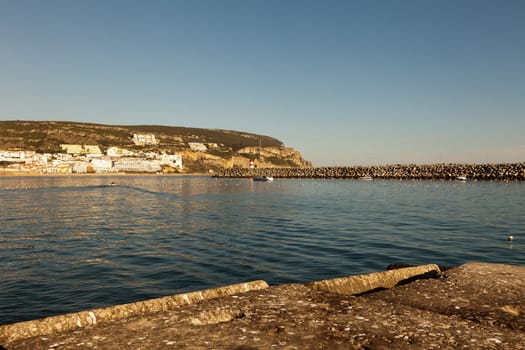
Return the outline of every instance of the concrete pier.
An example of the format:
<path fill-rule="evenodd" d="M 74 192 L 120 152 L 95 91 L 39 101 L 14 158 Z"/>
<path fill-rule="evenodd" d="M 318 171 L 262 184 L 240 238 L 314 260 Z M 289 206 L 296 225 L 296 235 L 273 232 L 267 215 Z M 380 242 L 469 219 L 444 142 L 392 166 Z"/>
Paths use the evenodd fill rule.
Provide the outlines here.
<path fill-rule="evenodd" d="M 262 281 L 220 288 L 210 291 L 194 292 L 193 297 L 173 296 L 159 304 L 164 306 L 149 308 L 138 307 L 133 304 L 121 305 L 113 308 L 140 310 L 132 313 L 106 311 L 115 317 L 80 324 L 68 329 L 57 327 L 52 332 L 38 333 L 42 323 L 52 325 L 67 319 L 75 320 L 76 314 L 67 315 L 9 325 L 0 326 L 0 348 L 11 350 L 24 349 L 231 349 L 241 350 L 268 349 L 525 349 L 525 267 L 499 264 L 470 263 L 443 271 L 434 265 L 420 266 L 304 284 L 289 284 L 269 287 Z M 98 310 L 90 310 L 85 315 L 98 314 Z M 181 300 L 171 305 L 167 300 Z"/>
<path fill-rule="evenodd" d="M 307 178 L 330 179 L 388 179 L 411 180 L 465 180 L 494 181 L 525 181 L 525 163 L 506 163 L 504 164 L 432 164 L 428 165 L 404 164 L 377 166 L 320 167 L 312 168 L 267 168 L 261 169 L 233 168 L 221 169 L 215 173 L 215 177 L 249 177 L 255 172 L 261 176 L 271 176 L 275 178 Z"/>

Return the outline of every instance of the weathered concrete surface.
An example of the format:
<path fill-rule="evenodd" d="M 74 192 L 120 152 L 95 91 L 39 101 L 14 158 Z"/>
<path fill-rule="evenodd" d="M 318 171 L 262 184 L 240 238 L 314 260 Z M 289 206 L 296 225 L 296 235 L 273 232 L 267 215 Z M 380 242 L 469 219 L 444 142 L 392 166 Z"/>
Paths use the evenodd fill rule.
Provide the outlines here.
<path fill-rule="evenodd" d="M 410 267 L 362 275 L 345 277 L 313 282 L 308 284 L 309 287 L 316 289 L 334 293 L 352 295 L 360 294 L 368 292 L 391 288 L 409 279 L 414 279 L 435 277 L 441 272 L 439 267 L 434 264 L 420 266 Z"/>
<path fill-rule="evenodd" d="M 62 331 L 72 330 L 99 323 L 103 323 L 136 315 L 142 315 L 153 312 L 170 310 L 180 305 L 196 303 L 203 300 L 241 293 L 253 290 L 258 290 L 270 287 L 264 280 L 255 281 L 199 291 L 170 296 L 114 306 L 75 313 L 22 322 L 10 325 L 0 326 L 0 342 L 8 343 L 20 339 L 36 336 L 50 335 Z"/>
<path fill-rule="evenodd" d="M 518 266 L 498 264 L 471 263 L 448 271 L 446 277 L 439 282 L 427 280 L 421 280 L 411 284 L 368 295 L 369 299 L 391 302 L 402 300 L 405 305 L 418 309 L 430 311 L 471 321 L 488 326 L 496 326 L 516 331 L 516 335 L 525 332 L 525 266 Z M 409 294 L 411 298 L 406 298 Z"/>
<path fill-rule="evenodd" d="M 197 303 L 177 306 L 170 310 L 150 312 L 47 336 L 38 336 L 1 344 L 8 350 L 27 349 L 233 349 L 241 350 L 268 349 L 525 349 L 525 266 L 471 263 L 445 271 L 435 278 L 421 279 L 389 289 L 357 296 L 338 294 L 314 289 L 302 284 L 289 284 L 201 301 Z"/>

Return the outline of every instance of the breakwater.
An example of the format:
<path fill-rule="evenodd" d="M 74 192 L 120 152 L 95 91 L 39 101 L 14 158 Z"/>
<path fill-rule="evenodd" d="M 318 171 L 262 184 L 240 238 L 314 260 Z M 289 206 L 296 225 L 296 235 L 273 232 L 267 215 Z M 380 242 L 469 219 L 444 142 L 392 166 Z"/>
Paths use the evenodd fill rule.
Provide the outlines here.
<path fill-rule="evenodd" d="M 262 168 L 258 169 L 238 168 L 224 168 L 217 171 L 213 176 L 224 178 L 230 177 L 235 178 L 255 176 L 271 176 L 275 178 L 307 178 L 330 179 L 359 179 L 363 178 L 413 180 L 454 180 L 458 179 L 496 181 L 525 181 L 525 163 L 505 163 L 501 164 L 430 164 L 426 165 L 408 164 L 403 164 L 376 166 L 354 166 L 299 168 Z"/>

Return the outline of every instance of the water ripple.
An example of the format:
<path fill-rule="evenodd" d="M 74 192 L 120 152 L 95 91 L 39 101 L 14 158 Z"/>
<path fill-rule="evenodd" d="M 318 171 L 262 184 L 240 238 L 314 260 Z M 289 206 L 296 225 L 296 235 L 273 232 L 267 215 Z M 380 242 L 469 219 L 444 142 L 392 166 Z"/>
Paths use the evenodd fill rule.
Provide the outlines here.
<path fill-rule="evenodd" d="M 206 288 L 256 279 L 265 279 L 270 283 L 303 282 L 379 270 L 394 262 L 419 264 L 432 262 L 444 265 L 456 265 L 470 260 L 519 264 L 525 264 L 524 243 L 525 220 L 521 208 L 525 207 L 525 183 L 472 183 L 405 181 L 376 181 L 276 180 L 272 183 L 260 184 L 244 179 L 215 179 L 199 177 L 89 176 L 74 177 L 2 178 L 0 184 L 0 207 L 2 215 L 0 234 L 0 250 L 2 285 L 0 292 L 0 324 Z M 510 246 L 504 239 L 512 233 L 517 239 Z"/>

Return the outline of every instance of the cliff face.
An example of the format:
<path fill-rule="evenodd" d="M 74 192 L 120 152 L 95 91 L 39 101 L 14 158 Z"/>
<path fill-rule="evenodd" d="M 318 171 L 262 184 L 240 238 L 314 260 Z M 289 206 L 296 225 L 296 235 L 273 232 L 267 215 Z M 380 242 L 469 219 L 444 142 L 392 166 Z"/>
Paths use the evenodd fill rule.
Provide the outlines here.
<path fill-rule="evenodd" d="M 245 147 L 235 152 L 230 156 L 225 157 L 204 152 L 186 150 L 181 153 L 186 166 L 200 172 L 228 168 L 248 168 L 252 159 L 254 162 L 254 166 L 258 168 L 306 168 L 311 167 L 311 163 L 303 159 L 299 151 L 292 148 L 282 147 Z"/>
<path fill-rule="evenodd" d="M 98 145 L 104 154 L 111 147 L 117 147 L 136 152 L 162 152 L 182 155 L 185 170 L 189 172 L 199 172 L 232 167 L 248 167 L 250 159 L 254 159 L 257 167 L 310 167 L 310 163 L 304 160 L 299 152 L 291 148 L 287 148 L 281 141 L 268 136 L 229 130 L 143 125 L 128 126 L 95 124 L 71 122 L 17 121 L 0 121 L 0 150 L 14 150 L 35 151 L 39 153 L 58 153 L 62 152 L 61 144 Z M 155 143 L 137 144 L 134 134 L 149 135 L 154 135 Z"/>
<path fill-rule="evenodd" d="M 236 152 L 243 157 L 255 160 L 255 166 L 263 168 L 284 167 L 311 167 L 311 163 L 303 159 L 301 153 L 292 148 L 288 148 L 283 146 L 279 147 L 244 147 Z"/>

